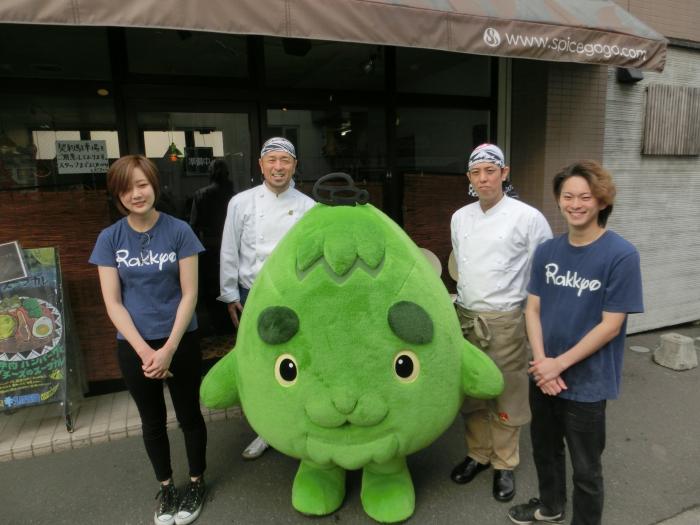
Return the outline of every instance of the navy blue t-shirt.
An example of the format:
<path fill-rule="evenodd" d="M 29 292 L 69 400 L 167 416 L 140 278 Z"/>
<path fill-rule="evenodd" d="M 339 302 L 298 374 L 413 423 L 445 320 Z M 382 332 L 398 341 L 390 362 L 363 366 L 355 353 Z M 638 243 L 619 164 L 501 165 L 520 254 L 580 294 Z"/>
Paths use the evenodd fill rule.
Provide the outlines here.
<path fill-rule="evenodd" d="M 121 286 L 122 301 L 141 336 L 146 340 L 166 338 L 170 335 L 182 294 L 180 282 L 179 260 L 203 252 L 204 248 L 188 224 L 161 211 L 157 223 L 146 233 L 137 232 L 130 227 L 125 217 L 101 232 L 89 260 L 92 264 L 117 268 Z M 194 314 L 187 331 L 197 329 L 196 317 Z M 125 339 L 119 332 L 117 338 Z"/>
<path fill-rule="evenodd" d="M 540 317 L 542 326 L 545 355 L 553 358 L 567 351 L 578 342 L 601 321 L 603 311 L 614 313 L 635 313 L 643 311 L 642 285 L 639 253 L 633 245 L 612 231 L 606 231 L 599 239 L 586 246 L 571 246 L 566 234 L 544 242 L 535 252 L 528 292 L 540 298 Z M 620 386 L 626 329 L 626 320 L 619 334 L 595 353 L 566 370 L 561 376 L 569 388 L 558 395 L 569 400 L 590 402 L 617 398 Z"/>

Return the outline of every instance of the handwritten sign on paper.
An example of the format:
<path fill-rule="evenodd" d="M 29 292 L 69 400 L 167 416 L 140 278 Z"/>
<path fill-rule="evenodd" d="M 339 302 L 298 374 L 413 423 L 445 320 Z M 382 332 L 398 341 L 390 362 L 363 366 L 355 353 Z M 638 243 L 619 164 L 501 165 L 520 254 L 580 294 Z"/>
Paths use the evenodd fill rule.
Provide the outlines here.
<path fill-rule="evenodd" d="M 56 140 L 56 158 L 59 174 L 84 174 L 105 173 L 109 170 L 109 165 L 105 140 Z"/>

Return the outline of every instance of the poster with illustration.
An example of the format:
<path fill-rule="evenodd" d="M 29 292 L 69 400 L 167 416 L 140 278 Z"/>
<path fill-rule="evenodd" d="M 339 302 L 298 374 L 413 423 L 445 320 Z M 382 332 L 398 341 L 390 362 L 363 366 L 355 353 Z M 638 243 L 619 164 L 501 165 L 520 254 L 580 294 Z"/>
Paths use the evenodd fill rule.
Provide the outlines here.
<path fill-rule="evenodd" d="M 66 396 L 66 375 L 65 326 L 59 262 L 55 248 L 22 249 L 27 269 L 26 278 L 0 284 L 0 410 L 9 410 L 21 407 L 63 401 Z"/>

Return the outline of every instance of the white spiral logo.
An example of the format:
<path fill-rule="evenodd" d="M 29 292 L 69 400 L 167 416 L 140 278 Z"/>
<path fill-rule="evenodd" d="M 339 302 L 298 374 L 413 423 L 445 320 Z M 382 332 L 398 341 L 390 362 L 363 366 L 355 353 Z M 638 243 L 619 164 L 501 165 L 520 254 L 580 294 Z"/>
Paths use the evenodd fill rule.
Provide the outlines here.
<path fill-rule="evenodd" d="M 501 42 L 501 38 L 499 32 L 495 29 L 489 26 L 484 32 L 483 39 L 486 44 L 491 47 L 495 47 L 499 46 Z"/>

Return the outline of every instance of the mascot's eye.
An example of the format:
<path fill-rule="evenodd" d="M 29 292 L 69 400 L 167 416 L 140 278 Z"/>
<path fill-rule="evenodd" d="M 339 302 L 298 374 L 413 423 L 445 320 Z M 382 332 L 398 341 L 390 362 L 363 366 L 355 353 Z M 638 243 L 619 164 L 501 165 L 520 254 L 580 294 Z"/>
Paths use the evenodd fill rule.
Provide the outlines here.
<path fill-rule="evenodd" d="M 297 379 L 298 373 L 298 367 L 295 358 L 290 354 L 282 354 L 277 359 L 275 365 L 275 378 L 281 386 L 288 387 L 294 385 Z"/>
<path fill-rule="evenodd" d="M 413 352 L 407 350 L 403 350 L 394 358 L 394 370 L 400 381 L 408 383 L 415 381 L 419 375 L 420 369 L 420 363 L 417 355 Z"/>

